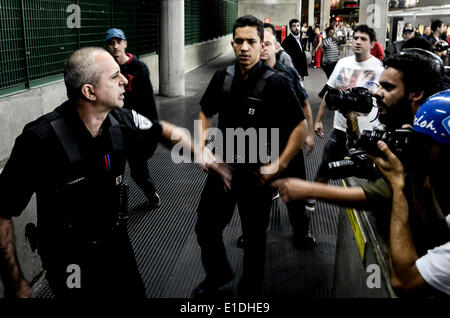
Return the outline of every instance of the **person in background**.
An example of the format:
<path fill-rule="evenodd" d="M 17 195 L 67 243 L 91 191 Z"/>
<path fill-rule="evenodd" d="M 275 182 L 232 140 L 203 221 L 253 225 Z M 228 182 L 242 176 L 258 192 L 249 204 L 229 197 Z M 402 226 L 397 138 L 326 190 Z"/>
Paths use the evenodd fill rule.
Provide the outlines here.
<path fill-rule="evenodd" d="M 431 30 L 432 34 L 430 35 L 429 39 L 432 45 L 433 45 L 440 40 L 442 39 L 440 38 L 446 28 L 444 22 L 440 20 L 436 20 L 431 23 Z"/>
<path fill-rule="evenodd" d="M 403 29 L 402 34 L 403 40 L 401 41 L 396 41 L 392 43 L 387 47 L 385 51 L 385 55 L 386 57 L 392 54 L 396 54 L 400 52 L 403 44 L 408 40 L 414 37 L 415 35 L 411 26 L 406 25 Z"/>
<path fill-rule="evenodd" d="M 383 46 L 378 42 L 377 43 L 376 34 L 375 36 L 375 40 L 373 46 L 371 50 L 371 55 L 381 60 L 385 57 L 384 50 Z"/>
<path fill-rule="evenodd" d="M 312 44 L 314 40 L 315 36 L 315 34 L 314 30 L 312 26 L 309 26 L 307 32 L 308 39 L 307 50 L 311 53 L 311 57 L 313 55 L 312 48 Z"/>
<path fill-rule="evenodd" d="M 329 78 L 334 69 L 339 58 L 339 45 L 338 41 L 334 36 L 335 31 L 333 27 L 328 27 L 326 30 L 327 36 L 322 43 L 323 57 L 322 68 L 326 74 L 327 78 Z"/>
<path fill-rule="evenodd" d="M 313 68 L 320 68 L 321 64 L 322 54 L 322 37 L 319 26 L 318 28 L 317 26 L 315 29 L 315 32 L 316 36 L 313 42 L 313 46 L 312 50 L 314 53 L 314 64 Z"/>
<path fill-rule="evenodd" d="M 123 31 L 116 28 L 112 28 L 106 31 L 105 41 L 107 49 L 119 65 L 122 74 L 127 78 L 128 82 L 125 87 L 124 102 L 124 108 L 133 110 L 142 114 L 152 121 L 158 121 L 158 116 L 152 83 L 151 83 L 149 70 L 146 64 L 141 61 L 135 56 L 126 52 L 128 42 Z M 138 158 L 129 158 L 130 174 L 137 185 L 141 188 L 149 203 L 151 209 L 158 208 L 162 202 L 156 190 L 154 182 L 149 173 L 147 159 L 146 157 Z"/>
<path fill-rule="evenodd" d="M 306 51 L 310 51 L 307 48 L 308 39 L 308 35 L 307 33 L 308 29 L 307 22 L 304 22 L 301 29 L 301 42 L 302 46 L 305 50 Z"/>
<path fill-rule="evenodd" d="M 431 27 L 429 26 L 425 26 L 424 29 L 422 36 L 421 34 L 422 39 L 423 37 L 424 39 L 429 41 L 430 40 L 431 32 Z"/>

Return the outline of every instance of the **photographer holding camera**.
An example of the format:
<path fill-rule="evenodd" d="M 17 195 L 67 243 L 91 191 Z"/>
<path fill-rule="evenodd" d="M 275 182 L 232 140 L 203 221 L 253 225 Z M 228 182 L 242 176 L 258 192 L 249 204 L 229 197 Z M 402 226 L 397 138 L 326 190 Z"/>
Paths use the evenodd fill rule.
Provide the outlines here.
<path fill-rule="evenodd" d="M 412 125 L 414 116 L 420 106 L 426 98 L 439 91 L 441 86 L 441 74 L 435 60 L 428 56 L 429 54 L 419 49 L 412 49 L 385 59 L 384 64 L 386 68 L 380 77 L 380 87 L 375 94 L 378 102 L 379 114 L 379 121 L 388 129 L 397 129 L 406 124 Z M 383 210 L 391 208 L 392 191 L 381 176 L 374 180 L 358 187 L 343 188 L 316 182 L 310 182 L 298 179 L 284 179 L 274 182 L 273 186 L 278 187 L 283 201 L 300 200 L 315 198 L 349 206 Z M 331 171 L 327 165 L 325 171 Z M 343 158 L 346 154 L 339 159 Z"/>
<path fill-rule="evenodd" d="M 338 91 L 342 91 L 341 102 L 339 102 L 339 97 L 331 99 L 338 101 L 336 106 L 343 106 L 349 98 L 344 98 L 350 94 L 343 94 L 349 88 L 354 88 L 358 87 L 372 89 L 376 89 L 383 69 L 382 63 L 377 59 L 369 54 L 375 37 L 374 30 L 365 25 L 360 25 L 355 28 L 353 35 L 353 45 L 354 55 L 343 58 L 336 64 L 335 68 L 327 82 L 328 90 Z M 333 131 L 325 147 L 322 158 L 322 162 L 314 180 L 323 183 L 328 183 L 330 178 L 327 174 L 329 162 L 340 160 L 348 154 L 347 143 L 346 125 L 347 121 L 342 112 L 336 111 L 334 116 Z M 324 95 L 316 117 L 314 128 L 317 135 L 322 139 L 324 135 L 324 129 L 322 123 L 322 119 L 325 115 L 327 111 L 326 106 L 330 106 L 327 99 L 328 91 Z M 359 122 L 361 129 L 372 129 L 379 125 L 376 107 L 372 107 L 367 115 L 358 116 Z M 311 211 L 314 210 L 314 201 L 308 199 L 306 208 Z M 338 109 L 338 107 L 332 107 L 332 109 Z"/>
<path fill-rule="evenodd" d="M 440 296 L 444 293 L 450 296 L 450 216 L 447 205 L 444 201 L 448 199 L 448 194 L 442 193 L 448 188 L 450 152 L 450 89 L 432 96 L 419 108 L 414 120 L 413 132 L 417 133 L 416 144 L 420 146 L 420 151 L 416 152 L 411 173 L 405 175 L 405 169 L 402 163 L 383 141 L 379 141 L 378 146 L 386 158 L 377 157 L 373 159 L 381 172 L 388 181 L 393 192 L 390 222 L 390 250 L 391 284 L 396 290 L 398 294 L 418 294 L 427 296 L 431 295 Z M 418 219 L 428 230 L 425 234 L 434 235 L 437 239 L 433 245 L 428 246 L 426 254 L 420 247 L 422 240 L 418 239 L 415 226 Z"/>

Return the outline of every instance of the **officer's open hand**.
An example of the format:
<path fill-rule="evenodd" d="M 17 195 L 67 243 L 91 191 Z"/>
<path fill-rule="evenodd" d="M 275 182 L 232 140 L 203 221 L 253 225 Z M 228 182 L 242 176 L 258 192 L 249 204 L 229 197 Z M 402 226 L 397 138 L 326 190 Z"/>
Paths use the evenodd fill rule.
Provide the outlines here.
<path fill-rule="evenodd" d="M 308 195 L 308 190 L 311 186 L 308 181 L 296 178 L 286 178 L 282 179 L 279 179 L 271 183 L 272 188 L 278 188 L 279 193 L 283 201 L 287 202 L 295 200 L 302 200 L 310 198 Z"/>
<path fill-rule="evenodd" d="M 397 187 L 403 190 L 404 184 L 404 169 L 403 165 L 399 159 L 392 152 L 384 142 L 380 140 L 377 144 L 378 148 L 386 155 L 386 159 L 379 157 L 374 157 L 370 156 L 371 158 L 376 164 L 379 170 L 385 177 L 390 183 L 392 188 Z"/>
<path fill-rule="evenodd" d="M 231 183 L 233 172 L 232 167 L 226 163 L 218 162 L 215 156 L 208 148 L 204 147 L 202 150 L 202 156 L 200 162 L 200 164 L 205 171 L 210 174 L 217 174 L 222 180 L 224 184 L 225 191 L 231 190 Z"/>

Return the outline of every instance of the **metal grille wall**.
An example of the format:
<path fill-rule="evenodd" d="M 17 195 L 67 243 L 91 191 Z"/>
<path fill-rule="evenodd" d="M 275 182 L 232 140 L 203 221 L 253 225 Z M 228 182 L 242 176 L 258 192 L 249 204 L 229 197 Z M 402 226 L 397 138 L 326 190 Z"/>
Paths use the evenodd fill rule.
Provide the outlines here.
<path fill-rule="evenodd" d="M 228 34 L 232 32 L 232 25 L 237 18 L 238 8 L 238 0 L 211 0 L 207 1 L 201 0 L 185 0 L 185 44 L 188 45 L 205 41 Z"/>
<path fill-rule="evenodd" d="M 90 46 L 104 46 L 104 35 L 106 30 L 111 27 L 121 28 L 125 32 L 128 42 L 128 51 L 138 54 L 157 52 L 159 33 L 159 0 L 102 0 L 88 1 L 66 0 L 1 0 L 0 5 L 0 95 L 35 86 L 47 82 L 55 77 L 60 77 L 62 73 L 64 62 L 70 54 L 79 47 Z M 80 9 L 80 28 L 70 26 L 70 21 L 75 21 L 76 17 L 75 11 L 68 6 L 76 4 Z"/>

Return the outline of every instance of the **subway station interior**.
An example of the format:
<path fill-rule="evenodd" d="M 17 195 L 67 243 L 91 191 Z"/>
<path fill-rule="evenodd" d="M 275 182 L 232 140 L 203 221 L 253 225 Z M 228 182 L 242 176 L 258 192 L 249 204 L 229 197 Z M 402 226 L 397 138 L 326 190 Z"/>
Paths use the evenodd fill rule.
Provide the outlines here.
<path fill-rule="evenodd" d="M 105 31 L 111 28 L 121 29 L 127 35 L 127 50 L 147 65 L 154 91 L 159 119 L 186 129 L 193 139 L 200 110 L 200 101 L 215 72 L 235 63 L 236 58 L 232 48 L 233 24 L 238 17 L 250 15 L 275 26 L 277 39 L 281 44 L 290 33 L 289 21 L 294 18 L 310 26 L 318 26 L 321 32 L 331 25 L 346 26 L 348 31 L 360 24 L 366 24 L 375 30 L 377 40 L 385 49 L 391 43 L 402 39 L 402 29 L 409 23 L 420 33 L 435 20 L 440 19 L 450 29 L 450 5 L 447 0 L 394 1 L 362 0 L 357 1 L 337 0 L 105 0 L 84 1 L 63 0 L 1 0 L 0 9 L 0 173 L 8 162 L 14 143 L 26 124 L 53 110 L 67 99 L 63 70 L 66 59 L 77 49 L 88 46 L 105 47 Z M 265 271 L 261 299 L 293 304 L 313 299 L 364 298 L 390 299 L 399 297 L 390 282 L 389 216 L 389 211 L 360 210 L 317 200 L 315 210 L 305 212 L 310 219 L 310 229 L 318 246 L 308 249 L 299 247 L 292 241 L 293 233 L 285 203 L 280 196 L 275 196 L 272 201 L 266 240 Z M 160 208 L 151 208 L 143 192 L 132 179 L 127 164 L 124 179 L 129 186 L 127 231 L 132 244 L 138 269 L 145 286 L 145 297 L 152 299 L 174 299 L 181 303 L 192 298 L 192 292 L 205 276 L 195 230 L 196 212 L 208 174 L 196 163 L 175 163 L 170 149 L 160 144 L 147 163 L 149 171 L 161 200 Z M 37 298 L 54 298 L 41 262 L 36 234 L 38 201 L 34 195 L 20 216 L 13 218 L 16 256 L 23 276 Z M 237 209 L 223 233 L 223 239 L 234 278 L 219 290 L 220 298 L 238 302 L 238 283 L 242 272 L 244 250 L 236 244 L 242 233 L 241 223 Z M 306 49 L 308 72 L 303 81 L 312 110 L 312 119 L 316 118 L 322 99 L 319 95 L 328 79 L 322 68 L 313 66 L 314 58 Z M 332 131 L 334 112 L 329 110 L 322 120 L 325 134 L 322 138 L 314 137 L 315 149 L 304 156 L 307 180 L 313 181 L 322 159 L 322 153 Z M 344 179 L 332 180 L 329 184 L 344 187 L 358 185 L 365 180 L 349 176 Z M 339 49 L 339 59 L 353 54 L 352 36 L 347 36 Z M 0 281 L 0 297 L 6 297 L 4 286 Z M 217 126 L 217 115 L 212 122 Z"/>

